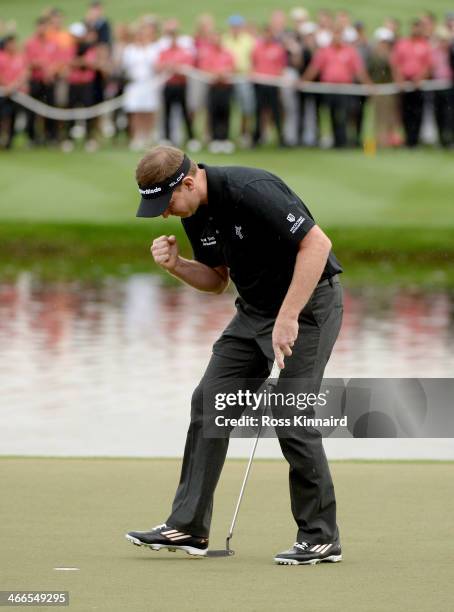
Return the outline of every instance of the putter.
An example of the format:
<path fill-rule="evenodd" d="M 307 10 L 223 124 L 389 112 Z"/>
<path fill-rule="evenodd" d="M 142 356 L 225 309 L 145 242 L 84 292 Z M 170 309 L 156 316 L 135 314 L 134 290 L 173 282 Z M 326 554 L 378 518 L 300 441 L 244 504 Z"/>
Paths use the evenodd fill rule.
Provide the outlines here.
<path fill-rule="evenodd" d="M 208 557 L 226 557 L 234 555 L 235 551 L 230 548 L 230 542 L 233 536 L 233 532 L 246 485 L 262 428 L 262 418 L 260 418 L 257 435 L 254 441 L 246 470 L 239 496 L 228 535 L 226 539 L 226 545 L 225 549 L 215 550 L 210 550 L 206 553 Z M 270 389 L 276 386 L 280 375 L 280 369 L 278 366 L 276 361 L 274 361 L 269 377 L 265 382 L 265 387 Z M 261 413 L 261 417 L 263 416 L 266 410 L 266 402 Z"/>

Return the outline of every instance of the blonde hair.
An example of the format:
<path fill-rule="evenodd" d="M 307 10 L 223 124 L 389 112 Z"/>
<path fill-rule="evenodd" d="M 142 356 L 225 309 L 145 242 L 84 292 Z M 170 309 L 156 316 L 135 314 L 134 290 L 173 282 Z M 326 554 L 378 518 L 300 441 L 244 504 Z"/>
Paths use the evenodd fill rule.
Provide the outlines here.
<path fill-rule="evenodd" d="M 184 156 L 184 152 L 175 147 L 169 146 L 156 146 L 146 153 L 139 163 L 136 169 L 136 181 L 141 188 L 146 188 L 151 185 L 161 182 L 175 173 L 182 164 Z M 196 164 L 190 159 L 190 166 L 187 175 L 195 176 L 197 169 Z"/>

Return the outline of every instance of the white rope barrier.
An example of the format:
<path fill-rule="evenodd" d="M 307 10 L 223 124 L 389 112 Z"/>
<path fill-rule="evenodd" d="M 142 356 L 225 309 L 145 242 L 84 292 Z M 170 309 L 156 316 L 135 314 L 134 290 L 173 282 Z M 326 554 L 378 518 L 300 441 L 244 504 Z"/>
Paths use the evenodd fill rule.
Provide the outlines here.
<path fill-rule="evenodd" d="M 302 82 L 297 78 L 291 76 L 279 77 L 267 77 L 262 75 L 252 74 L 247 77 L 243 76 L 234 76 L 228 80 L 232 84 L 248 82 L 256 84 L 269 85 L 292 89 L 312 94 L 331 94 L 373 96 L 390 95 L 417 90 L 432 91 L 446 90 L 454 86 L 449 80 L 428 80 L 422 81 L 418 88 L 412 82 L 365 85 L 359 84 L 337 84 L 314 82 Z M 50 106 L 22 92 L 14 92 L 9 97 L 21 106 L 37 114 L 50 119 L 66 121 L 88 120 L 114 111 L 123 107 L 124 96 L 121 95 L 101 103 L 89 107 L 68 109 Z M 210 84 L 218 79 L 211 74 L 192 67 L 181 67 L 180 72 L 189 78 Z M 162 72 L 158 79 L 149 82 L 152 87 L 161 87 L 169 76 Z M 5 95 L 0 87 L 0 96 Z"/>

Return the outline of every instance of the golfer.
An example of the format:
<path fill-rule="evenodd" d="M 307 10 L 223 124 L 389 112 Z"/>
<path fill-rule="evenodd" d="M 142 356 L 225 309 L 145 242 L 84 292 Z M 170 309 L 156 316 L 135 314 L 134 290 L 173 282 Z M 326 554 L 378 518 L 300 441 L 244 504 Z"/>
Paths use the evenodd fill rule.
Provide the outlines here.
<path fill-rule="evenodd" d="M 159 146 L 150 150 L 137 165 L 136 178 L 141 196 L 137 217 L 179 216 L 194 252 L 193 261 L 181 257 L 175 236 L 160 236 L 153 241 L 151 253 L 156 263 L 182 281 L 199 290 L 217 294 L 225 292 L 231 278 L 237 289 L 236 314 L 215 344 L 205 373 L 192 398 L 191 417 L 179 483 L 170 514 L 164 523 L 148 531 L 134 531 L 125 535 L 132 543 L 156 548 L 181 549 L 192 555 L 204 556 L 207 552 L 214 493 L 227 453 L 229 438 L 211 438 L 203 436 L 203 389 L 214 381 L 266 378 L 275 359 L 281 369 L 280 379 L 303 379 L 311 381 L 310 393 L 319 391 L 324 371 L 340 329 L 342 316 L 342 290 L 337 275 L 343 271 L 331 250 L 331 242 L 317 225 L 305 204 L 280 178 L 264 170 L 244 167 L 216 167 L 194 163 L 178 148 Z M 278 440 L 289 466 L 291 509 L 298 528 L 294 546 L 274 557 L 276 563 L 305 564 L 342 560 L 336 516 L 336 503 L 333 485 L 320 434 L 315 428 L 297 428 Z"/>

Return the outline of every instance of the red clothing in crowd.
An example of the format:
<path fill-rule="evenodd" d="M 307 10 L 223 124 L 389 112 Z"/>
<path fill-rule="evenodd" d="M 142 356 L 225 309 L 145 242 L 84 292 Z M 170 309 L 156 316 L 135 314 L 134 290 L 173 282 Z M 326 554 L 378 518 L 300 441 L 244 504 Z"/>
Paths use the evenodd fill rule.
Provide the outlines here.
<path fill-rule="evenodd" d="M 334 83 L 352 83 L 358 75 L 363 69 L 363 61 L 357 50 L 351 45 L 344 44 L 340 45 L 331 45 L 320 49 L 314 54 L 313 65 L 317 70 L 320 76 L 321 82 Z"/>
<path fill-rule="evenodd" d="M 405 80 L 417 80 L 428 76 L 432 63 L 432 51 L 429 42 L 423 38 L 403 38 L 396 43 L 391 56 L 391 62 Z"/>
<path fill-rule="evenodd" d="M 445 49 L 442 45 L 438 45 L 432 48 L 432 77 L 435 79 L 442 79 L 449 80 L 453 78 L 453 72 L 451 68 L 449 58 L 449 54 L 446 48 Z"/>
<path fill-rule="evenodd" d="M 95 80 L 96 72 L 94 67 L 97 57 L 97 51 L 96 47 L 90 47 L 81 57 L 83 58 L 84 62 L 87 67 L 79 67 L 77 66 L 71 67 L 68 77 L 68 83 L 75 85 L 91 83 Z M 77 58 L 76 53 L 77 51 L 75 46 L 72 51 L 72 58 L 73 60 Z"/>
<path fill-rule="evenodd" d="M 284 48 L 278 41 L 270 40 L 258 40 L 252 54 L 252 68 L 255 73 L 272 76 L 280 76 L 287 64 L 287 56 Z"/>
<path fill-rule="evenodd" d="M 26 41 L 25 48 L 25 53 L 31 69 L 31 79 L 38 81 L 47 81 L 52 79 L 58 64 L 58 48 L 55 42 L 50 40 L 45 37 L 33 36 Z"/>
<path fill-rule="evenodd" d="M 169 65 L 180 65 L 193 66 L 195 62 L 193 54 L 187 49 L 177 46 L 172 46 L 161 52 L 158 59 L 158 65 L 161 67 L 165 67 Z M 186 83 L 186 78 L 183 74 L 174 73 L 167 81 L 168 84 L 177 85 L 182 85 Z"/>
<path fill-rule="evenodd" d="M 0 50 L 0 86 L 5 86 L 12 85 L 18 80 L 23 78 L 27 75 L 28 65 L 26 56 L 24 52 L 19 52 L 12 54 Z"/>
<path fill-rule="evenodd" d="M 205 37 L 200 37 L 196 36 L 194 39 L 194 45 L 198 54 L 201 50 L 203 52 L 206 50 L 210 50 L 214 48 L 215 46 L 211 40 L 209 38 Z"/>
<path fill-rule="evenodd" d="M 221 73 L 229 73 L 234 71 L 234 66 L 235 64 L 233 55 L 227 50 L 219 46 L 213 46 L 210 48 L 207 47 L 199 50 L 198 67 L 202 70 L 209 72 L 218 74 Z"/>

